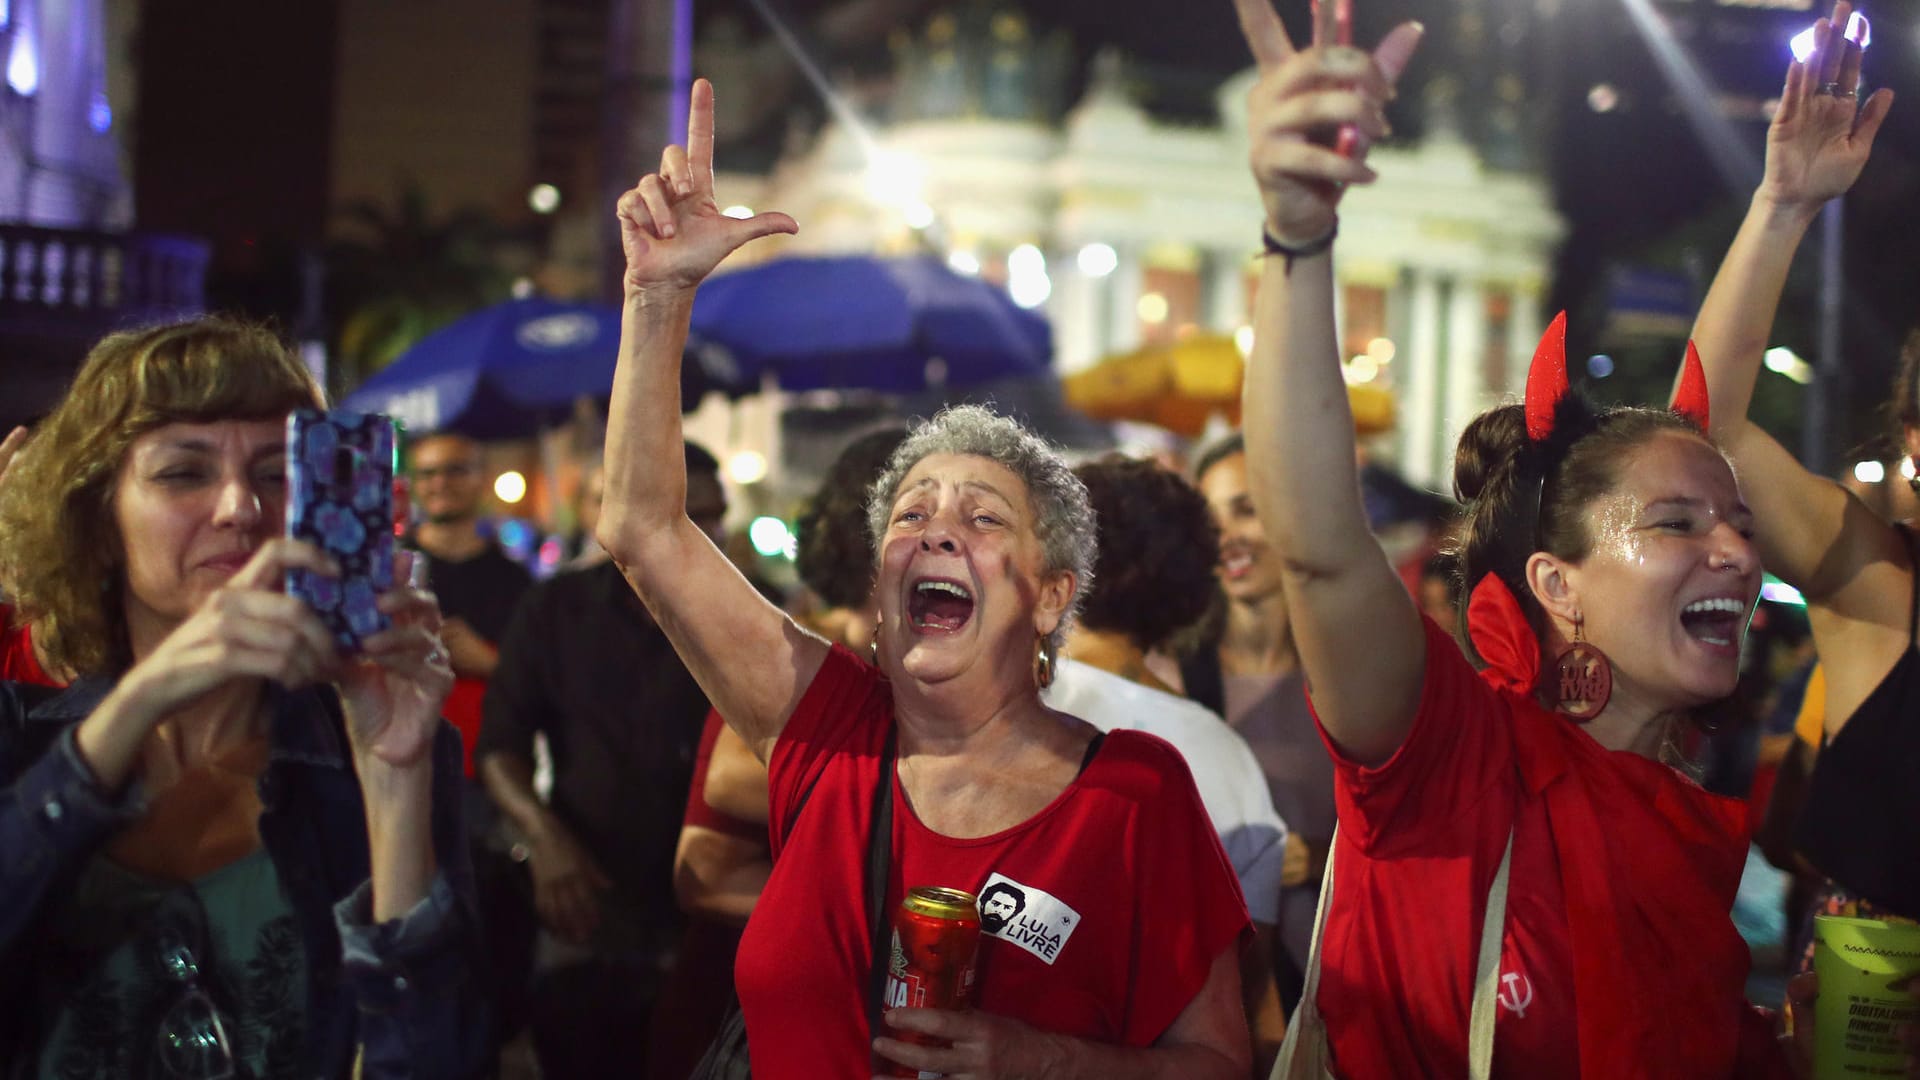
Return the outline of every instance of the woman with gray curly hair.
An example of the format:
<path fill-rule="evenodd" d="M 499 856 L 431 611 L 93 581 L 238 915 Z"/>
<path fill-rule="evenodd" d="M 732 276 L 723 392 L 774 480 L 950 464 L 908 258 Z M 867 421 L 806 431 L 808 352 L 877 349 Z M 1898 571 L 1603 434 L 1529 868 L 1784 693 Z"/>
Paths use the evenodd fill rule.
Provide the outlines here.
<path fill-rule="evenodd" d="M 722 715 L 768 767 L 775 866 L 742 940 L 735 976 L 757 1080 L 912 1070 L 956 1076 L 1244 1077 L 1249 1070 L 1248 1034 L 1239 996 L 1238 944 L 1249 923 L 1236 884 L 1183 762 L 1165 742 L 1124 730 L 1102 740 L 1087 723 L 1045 707 L 1038 697 L 1092 561 L 1094 521 L 1082 486 L 1043 441 L 981 408 L 953 408 L 917 430 L 894 456 L 872 499 L 879 626 L 871 666 L 803 630 L 759 596 L 685 516 L 677 374 L 695 289 L 722 258 L 753 238 L 798 228 L 783 214 L 725 218 L 712 197 L 712 88 L 702 80 L 694 87 L 687 149 L 676 147 L 618 206 L 625 258 L 623 330 L 608 431 L 606 496 L 598 534 Z M 911 982 L 889 978 L 886 929 L 909 888 L 956 887 L 980 897 L 982 934 L 972 1010 L 925 1009 Z"/>
<path fill-rule="evenodd" d="M 1043 575 L 1072 574 L 1075 583 L 1053 628 L 1037 635 L 1033 658 L 1041 685 L 1051 681 L 1051 667 L 1084 596 L 1091 590 L 1097 547 L 1094 515 L 1085 486 L 1052 447 L 1017 423 L 975 404 L 947 408 L 912 432 L 895 453 L 868 493 L 867 517 L 871 543 L 876 553 L 883 550 L 904 483 L 916 465 L 939 454 L 972 457 L 996 463 L 1022 480 L 1032 511 L 1032 528 L 1041 550 Z"/>

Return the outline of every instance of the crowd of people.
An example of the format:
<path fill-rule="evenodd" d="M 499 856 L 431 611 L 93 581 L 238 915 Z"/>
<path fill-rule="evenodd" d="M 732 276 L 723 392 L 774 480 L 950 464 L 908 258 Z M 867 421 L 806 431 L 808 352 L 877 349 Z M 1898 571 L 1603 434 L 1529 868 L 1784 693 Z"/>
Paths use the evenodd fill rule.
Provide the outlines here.
<path fill-rule="evenodd" d="M 217 316 L 116 333 L 97 344 L 54 412 L 0 444 L 0 1002 L 0 1077 L 494 1076 L 522 1031 L 546 1077 L 855 1077 L 895 1068 L 952 1077 L 1808 1076 L 1819 984 L 1805 972 L 1815 914 L 1920 921 L 1920 817 L 1911 813 L 1920 580 L 1912 531 L 1805 468 L 1744 415 L 1795 248 L 1821 206 L 1850 189 L 1892 104 L 1887 91 L 1859 101 L 1860 55 L 1840 2 L 1788 74 L 1752 207 L 1708 294 L 1669 406 L 1597 408 L 1568 387 L 1563 319 L 1541 341 L 1523 399 L 1475 417 L 1456 449 L 1450 541 L 1395 564 L 1371 531 L 1335 328 L 1333 260 L 1342 195 L 1375 176 L 1365 159 L 1422 29 L 1398 26 L 1370 52 L 1334 42 L 1326 20 L 1297 48 L 1267 0 L 1234 0 L 1260 73 L 1247 112 L 1264 247 L 1241 434 L 1195 450 L 1189 472 L 1115 456 L 1075 464 L 1015 421 L 975 405 L 852 438 L 800 518 L 797 562 L 806 602 L 788 604 L 723 554 L 727 496 L 712 454 L 682 438 L 679 370 L 696 289 L 729 253 L 799 224 L 780 213 L 727 217 L 712 194 L 713 87 L 695 82 L 687 138 L 617 204 L 625 304 L 603 456 L 586 479 L 583 521 L 598 547 L 537 584 L 483 534 L 481 447 L 446 431 L 409 447 L 413 516 L 379 605 L 388 626 L 345 649 L 284 578 L 342 573 L 338 552 L 288 537 L 287 415 L 327 403 L 298 356 L 268 330 Z M 1735 695 L 1764 566 L 1805 595 L 1818 672 L 1801 678 L 1812 743 L 1765 813 L 1699 782 L 1695 756 Z M 971 1009 L 887 1007 L 876 992 L 889 913 L 926 884 L 978 895 L 983 932 Z M 1767 818 L 1767 854 L 1807 881 L 1786 1001 L 1749 1002 L 1750 949 L 1731 917 L 1755 822 Z M 1920 336 L 1895 387 L 1906 452 L 1920 458 Z"/>

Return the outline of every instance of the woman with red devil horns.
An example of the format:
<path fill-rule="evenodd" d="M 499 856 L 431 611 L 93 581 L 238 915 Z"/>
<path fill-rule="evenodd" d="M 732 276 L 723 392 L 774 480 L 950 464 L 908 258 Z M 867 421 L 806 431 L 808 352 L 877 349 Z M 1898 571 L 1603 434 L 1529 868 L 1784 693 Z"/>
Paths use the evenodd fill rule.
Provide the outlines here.
<path fill-rule="evenodd" d="M 1762 582 L 1748 512 L 1726 459 L 1708 441 L 1704 376 L 1691 355 L 1675 409 L 1595 409 L 1567 391 L 1563 318 L 1553 321 L 1532 364 L 1525 402 L 1478 416 L 1459 441 L 1455 484 L 1468 513 L 1462 561 L 1471 595 L 1466 622 L 1479 672 L 1444 628 L 1425 621 L 1369 534 L 1359 495 L 1334 319 L 1331 245 L 1344 186 L 1373 180 L 1364 149 L 1386 130 L 1382 111 L 1421 31 L 1402 26 L 1369 55 L 1317 34 L 1314 48 L 1295 49 L 1267 0 L 1235 0 L 1262 72 L 1248 102 L 1253 168 L 1264 201 L 1267 250 L 1255 312 L 1255 345 L 1246 383 L 1246 429 L 1256 504 L 1276 551 L 1314 708 L 1336 765 L 1340 816 L 1307 993 L 1289 1031 L 1289 1076 L 1313 1075 L 1314 1062 L 1343 1077 L 1493 1075 L 1613 1078 L 1793 1075 L 1768 1019 L 1743 1000 L 1749 952 L 1728 917 L 1747 849 L 1742 805 L 1706 793 L 1670 765 L 1673 731 L 1689 712 L 1734 690 L 1744 627 Z M 1359 137 L 1329 138 L 1336 124 Z"/>

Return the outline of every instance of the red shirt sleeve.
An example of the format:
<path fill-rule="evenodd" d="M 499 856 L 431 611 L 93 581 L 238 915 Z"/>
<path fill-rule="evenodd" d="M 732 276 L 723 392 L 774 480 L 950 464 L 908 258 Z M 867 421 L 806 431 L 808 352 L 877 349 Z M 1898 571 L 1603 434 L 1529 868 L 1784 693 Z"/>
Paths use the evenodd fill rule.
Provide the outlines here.
<path fill-rule="evenodd" d="M 1427 633 L 1421 701 L 1406 739 L 1389 760 L 1377 766 L 1365 766 L 1346 756 L 1322 727 L 1320 732 L 1336 768 L 1336 800 L 1342 836 L 1377 857 L 1429 845 L 1435 837 L 1457 828 L 1456 815 L 1482 797 L 1515 767 L 1509 705 L 1500 693 L 1480 678 L 1451 636 L 1429 619 L 1422 619 Z"/>
<path fill-rule="evenodd" d="M 30 625 L 13 626 L 13 605 L 0 604 L 0 679 L 43 686 L 57 686 L 62 685 L 47 675 L 39 664 L 32 645 Z"/>
<path fill-rule="evenodd" d="M 1233 867 L 1223 851 L 1184 759 L 1168 743 L 1127 731 L 1108 737 L 1145 748 L 1136 752 L 1141 763 L 1155 775 L 1144 782 L 1157 789 L 1154 798 L 1144 801 L 1137 869 L 1144 879 L 1132 928 L 1133 970 L 1122 1045 L 1151 1046 L 1194 1000 L 1210 976 L 1213 960 L 1252 927 Z"/>
<path fill-rule="evenodd" d="M 799 701 L 775 743 L 769 759 L 770 833 L 773 854 L 777 859 L 786 839 L 787 827 L 802 799 L 837 754 L 859 749 L 877 757 L 890 705 L 885 678 L 844 647 L 835 645 Z"/>
<path fill-rule="evenodd" d="M 742 839 L 766 842 L 767 830 L 758 824 L 716 810 L 705 800 L 704 789 L 712 755 L 724 722 L 716 710 L 710 708 L 697 751 L 682 826 L 701 827 Z"/>

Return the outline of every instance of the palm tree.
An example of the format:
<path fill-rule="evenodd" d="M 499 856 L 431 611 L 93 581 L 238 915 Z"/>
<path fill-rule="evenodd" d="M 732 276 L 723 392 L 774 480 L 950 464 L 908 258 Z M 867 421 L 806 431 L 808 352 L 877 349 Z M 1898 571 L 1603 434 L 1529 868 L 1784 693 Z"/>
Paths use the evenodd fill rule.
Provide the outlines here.
<path fill-rule="evenodd" d="M 484 213 L 465 209 L 437 221 L 430 216 L 426 195 L 416 184 L 405 184 L 392 207 L 364 198 L 346 203 L 339 212 L 358 236 L 330 245 L 327 260 L 337 372 L 348 385 L 357 385 L 428 333 L 462 315 L 508 297 L 511 277 L 497 262 L 498 248 L 507 240 L 507 231 Z"/>

